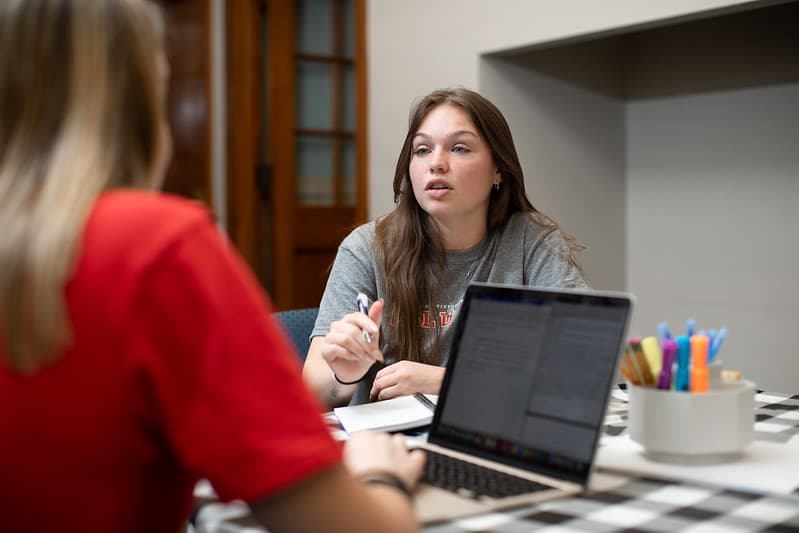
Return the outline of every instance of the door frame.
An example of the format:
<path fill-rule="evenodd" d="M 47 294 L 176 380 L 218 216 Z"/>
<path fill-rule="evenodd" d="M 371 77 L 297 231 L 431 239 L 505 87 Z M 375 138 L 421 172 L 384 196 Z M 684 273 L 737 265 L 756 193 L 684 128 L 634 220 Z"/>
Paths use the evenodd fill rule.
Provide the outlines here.
<path fill-rule="evenodd" d="M 226 3 L 227 177 L 227 224 L 228 234 L 254 272 L 260 275 L 266 270 L 272 273 L 270 293 L 277 309 L 295 308 L 295 284 L 299 281 L 293 258 L 298 244 L 297 232 L 302 230 L 302 209 L 297 206 L 294 179 L 268 179 L 274 177 L 295 176 L 294 135 L 280 133 L 286 129 L 289 133 L 295 130 L 295 89 L 293 48 L 284 45 L 294 42 L 293 4 L 291 0 L 238 0 Z M 364 222 L 368 217 L 366 58 L 365 16 L 366 0 L 355 0 L 356 54 L 355 68 L 356 90 L 357 200 L 354 208 L 356 224 Z M 262 192 L 256 184 L 256 167 L 267 168 L 267 191 L 271 233 L 268 237 L 272 247 L 272 264 L 264 270 L 262 248 Z M 265 15 L 267 58 L 262 57 L 262 28 Z M 268 161 L 262 161 L 263 132 L 267 132 Z M 262 71 L 265 63 L 269 71 L 264 92 Z M 266 126 L 262 125 L 263 111 L 268 118 Z M 266 93 L 266 110 L 263 109 L 262 97 Z M 281 125 L 278 132 L 275 124 Z"/>

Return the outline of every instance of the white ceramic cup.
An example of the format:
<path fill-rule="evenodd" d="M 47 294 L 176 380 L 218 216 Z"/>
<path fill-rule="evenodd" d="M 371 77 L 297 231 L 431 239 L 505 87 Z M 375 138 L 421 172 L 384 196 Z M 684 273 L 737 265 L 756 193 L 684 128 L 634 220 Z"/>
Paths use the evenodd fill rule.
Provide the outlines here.
<path fill-rule="evenodd" d="M 628 429 L 631 439 L 643 446 L 645 455 L 652 460 L 685 464 L 710 464 L 735 460 L 753 439 L 755 383 L 743 380 L 737 383 L 721 384 L 705 393 L 680 392 L 628 385 L 629 413 Z"/>

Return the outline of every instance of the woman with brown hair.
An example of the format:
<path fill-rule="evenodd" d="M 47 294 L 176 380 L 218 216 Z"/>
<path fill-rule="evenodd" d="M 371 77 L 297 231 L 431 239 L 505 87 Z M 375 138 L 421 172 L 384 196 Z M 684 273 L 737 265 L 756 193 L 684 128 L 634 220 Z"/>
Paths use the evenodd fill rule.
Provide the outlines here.
<path fill-rule="evenodd" d="M 3 0 L 0 6 L 0 363 L 0 529 L 7 531 L 178 531 L 192 509 L 192 488 L 199 477 L 208 479 L 222 500 L 244 499 L 270 531 L 405 531 L 417 529 L 409 496 L 424 463 L 421 451 L 409 454 L 402 439 L 371 433 L 353 437 L 342 451 L 319 415 L 320 405 L 305 387 L 292 350 L 271 315 L 270 304 L 241 259 L 222 238 L 208 211 L 188 201 L 156 193 L 170 159 L 170 141 L 165 111 L 167 70 L 160 13 L 145 0 Z"/>
<path fill-rule="evenodd" d="M 397 163 L 393 184 L 396 207 L 389 215 L 357 228 L 342 242 L 328 280 L 302 375 L 329 406 L 364 402 L 420 392 L 438 394 L 458 312 L 469 282 L 482 281 L 581 289 L 587 285 L 573 255 L 577 247 L 552 220 L 535 209 L 526 196 L 523 174 L 508 124 L 496 106 L 482 96 L 464 88 L 436 90 L 422 99 L 411 112 L 409 126 Z M 367 313 L 353 312 L 357 293 L 364 293 L 373 303 Z"/>

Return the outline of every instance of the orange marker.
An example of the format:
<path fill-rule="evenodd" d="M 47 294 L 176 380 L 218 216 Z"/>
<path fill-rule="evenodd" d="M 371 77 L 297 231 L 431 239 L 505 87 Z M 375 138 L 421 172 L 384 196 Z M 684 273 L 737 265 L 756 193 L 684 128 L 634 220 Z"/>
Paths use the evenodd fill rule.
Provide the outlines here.
<path fill-rule="evenodd" d="M 708 348 L 709 338 L 705 335 L 697 334 L 690 337 L 692 366 L 690 373 L 690 391 L 699 393 L 708 391 L 708 387 L 709 379 L 707 366 Z"/>

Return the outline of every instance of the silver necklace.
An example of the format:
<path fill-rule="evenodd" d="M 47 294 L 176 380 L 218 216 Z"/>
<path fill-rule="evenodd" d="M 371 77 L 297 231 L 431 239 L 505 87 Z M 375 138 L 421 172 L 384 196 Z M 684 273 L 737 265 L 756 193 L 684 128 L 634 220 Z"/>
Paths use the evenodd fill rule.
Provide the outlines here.
<path fill-rule="evenodd" d="M 452 298 L 449 299 L 448 308 L 453 309 L 457 302 L 462 300 L 465 293 L 465 290 L 473 275 L 473 271 L 478 261 L 483 255 L 487 240 L 485 236 L 480 248 L 472 259 L 462 282 Z"/>

